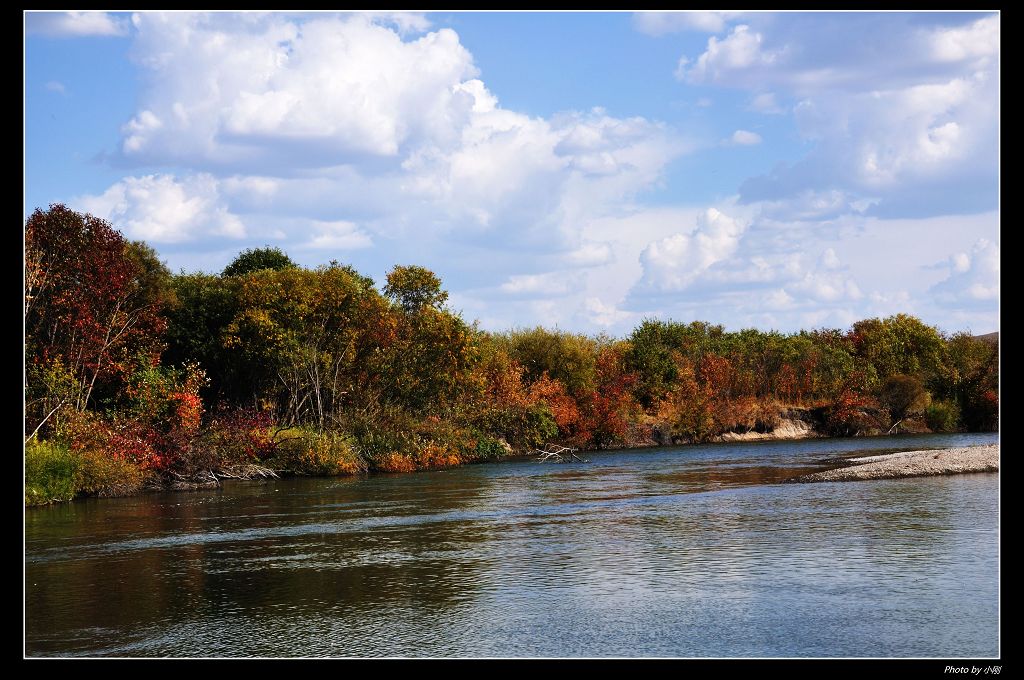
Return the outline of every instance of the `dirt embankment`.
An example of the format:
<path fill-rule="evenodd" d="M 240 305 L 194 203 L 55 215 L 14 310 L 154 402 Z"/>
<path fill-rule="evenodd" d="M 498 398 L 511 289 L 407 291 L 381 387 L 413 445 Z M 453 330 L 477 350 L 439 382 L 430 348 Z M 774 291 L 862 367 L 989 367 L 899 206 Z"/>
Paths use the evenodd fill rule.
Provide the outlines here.
<path fill-rule="evenodd" d="M 998 444 L 991 445 L 932 450 L 904 452 L 848 459 L 850 466 L 802 476 L 789 481 L 804 483 L 811 482 L 850 481 L 958 474 L 976 472 L 999 472 L 999 448 Z"/>

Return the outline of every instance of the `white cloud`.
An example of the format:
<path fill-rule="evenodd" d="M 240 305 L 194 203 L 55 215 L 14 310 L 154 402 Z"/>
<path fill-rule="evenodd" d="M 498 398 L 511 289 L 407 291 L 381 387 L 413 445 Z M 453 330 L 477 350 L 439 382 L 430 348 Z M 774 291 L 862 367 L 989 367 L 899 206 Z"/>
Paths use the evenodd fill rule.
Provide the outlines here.
<path fill-rule="evenodd" d="M 822 254 L 819 262 L 822 268 L 830 271 L 840 269 L 841 263 L 833 248 L 826 248 Z"/>
<path fill-rule="evenodd" d="M 128 29 L 127 22 L 122 18 L 113 16 L 105 12 L 80 11 L 62 12 L 46 12 L 32 11 L 25 14 L 26 29 L 27 33 L 58 37 L 109 36 L 127 36 Z"/>
<path fill-rule="evenodd" d="M 738 215 L 751 210 L 743 219 L 750 224 L 722 251 L 729 253 L 705 266 L 695 257 L 692 243 L 678 234 L 654 240 L 655 249 L 645 249 L 639 259 L 643 272 L 618 308 L 633 312 L 637 318 L 652 316 L 707 320 L 736 329 L 753 325 L 791 330 L 821 326 L 844 327 L 854 320 L 903 312 L 917 314 L 945 329 L 994 327 L 992 311 L 998 290 L 998 247 L 987 244 L 970 246 L 978 234 L 998 234 L 998 214 L 887 220 L 859 215 L 780 222 L 763 219 L 756 206 L 731 205 L 728 209 Z M 937 269 L 933 263 L 940 257 L 947 263 Z M 955 282 L 945 282 L 958 269 Z"/>
<path fill-rule="evenodd" d="M 802 221 L 819 221 L 837 218 L 842 215 L 861 214 L 877 203 L 877 199 L 859 198 L 838 189 L 831 189 L 818 191 L 807 189 L 780 200 L 758 202 L 760 215 L 767 220 L 787 222 Z"/>
<path fill-rule="evenodd" d="M 820 266 L 814 270 L 808 272 L 797 282 L 787 287 L 787 292 L 800 294 L 817 302 L 832 303 L 843 301 L 855 301 L 864 296 L 858 285 L 849 275 L 837 270 L 838 263 L 836 267 L 828 266 Z"/>
<path fill-rule="evenodd" d="M 730 20 L 741 16 L 744 12 L 736 11 L 676 11 L 674 12 L 637 12 L 633 14 L 633 24 L 636 30 L 649 35 L 657 36 L 684 31 L 699 31 L 715 33 L 722 31 Z"/>
<path fill-rule="evenodd" d="M 565 262 L 573 266 L 588 267 L 603 265 L 609 262 L 612 258 L 612 250 L 609 243 L 586 242 L 570 252 L 565 256 Z"/>
<path fill-rule="evenodd" d="M 1000 286 L 1000 251 L 999 244 L 980 238 L 974 245 L 970 253 L 961 252 L 951 255 L 948 261 L 949 274 L 947 278 L 933 286 L 930 291 L 939 305 L 946 307 L 975 308 L 980 306 L 992 308 L 998 301 Z"/>
<path fill-rule="evenodd" d="M 718 82 L 727 79 L 732 72 L 772 66 L 783 57 L 785 50 L 763 50 L 763 37 L 761 33 L 754 31 L 747 25 L 737 25 L 728 36 L 721 40 L 713 36 L 708 41 L 706 51 L 697 58 L 692 67 L 687 67 L 688 61 L 681 61 L 677 70 L 677 78 L 694 84 Z"/>
<path fill-rule="evenodd" d="M 107 220 L 131 237 L 155 243 L 175 243 L 213 236 L 243 238 L 247 233 L 240 219 L 229 212 L 218 191 L 218 181 L 212 175 L 200 174 L 182 180 L 166 175 L 149 175 L 138 177 L 127 177 L 112 186 L 99 196 L 82 196 L 72 202 L 77 208 Z"/>
<path fill-rule="evenodd" d="M 143 96 L 144 110 L 127 124 L 122 151 L 128 159 L 143 163 L 185 162 L 195 165 L 261 167 L 283 163 L 289 166 L 322 167 L 370 157 L 395 157 L 409 144 L 427 144 L 445 148 L 458 142 L 458 132 L 475 104 L 475 96 L 460 86 L 477 72 L 470 56 L 451 29 L 441 29 L 410 41 L 366 15 L 316 17 L 300 24 L 280 15 L 255 16 L 248 22 L 233 21 L 233 15 L 139 13 L 132 17 L 138 33 L 132 52 L 149 73 L 151 84 Z"/>
<path fill-rule="evenodd" d="M 802 194 L 842 194 L 852 207 L 858 200 L 870 203 L 869 211 L 881 214 L 936 214 L 984 210 L 994 205 L 997 173 L 998 118 L 996 84 L 988 74 L 885 91 L 862 93 L 833 93 L 805 100 L 796 107 L 796 119 L 802 135 L 816 145 L 801 162 L 780 165 L 767 175 L 749 179 L 739 189 L 745 201 L 795 200 Z"/>
<path fill-rule="evenodd" d="M 678 233 L 649 244 L 639 256 L 644 269 L 644 275 L 639 285 L 641 289 L 660 293 L 684 290 L 713 264 L 732 255 L 736 250 L 746 225 L 713 208 L 709 209 L 698 218 L 697 229 L 691 234 Z"/>
<path fill-rule="evenodd" d="M 535 297 L 546 298 L 564 296 L 572 292 L 579 280 L 576 275 L 564 272 L 549 272 L 540 274 L 527 274 L 510 276 L 507 281 L 500 286 L 500 290 L 504 293 L 522 297 Z"/>
<path fill-rule="evenodd" d="M 678 76 L 686 82 L 749 90 L 751 111 L 780 112 L 779 96 L 798 100 L 792 111 L 800 134 L 811 149 L 802 160 L 778 164 L 769 174 L 750 178 L 739 188 L 742 202 L 801 202 L 806 194 L 842 194 L 850 207 L 864 204 L 868 213 L 889 217 L 934 215 L 988 210 L 995 205 L 998 165 L 999 22 L 997 14 L 950 23 L 956 15 L 946 15 L 942 23 L 894 21 L 890 15 L 864 13 L 840 16 L 825 14 L 750 15 L 724 38 L 710 37 L 705 51 L 692 59 L 682 55 Z M 861 36 L 856 42 L 848 39 L 850 34 Z"/>
<path fill-rule="evenodd" d="M 992 15 L 956 26 L 943 25 L 924 26 L 893 19 L 892 15 L 866 12 L 853 14 L 792 13 L 781 15 L 751 13 L 724 38 L 710 37 L 705 51 L 696 57 L 683 55 L 680 62 L 693 65 L 679 73 L 680 79 L 697 84 L 711 84 L 755 90 L 784 89 L 802 97 L 825 90 L 850 92 L 893 89 L 924 83 L 948 80 L 948 74 L 965 75 L 991 67 L 999 57 L 999 16 Z"/>
<path fill-rule="evenodd" d="M 372 246 L 372 239 L 355 224 L 344 220 L 329 221 L 315 220 L 312 223 L 316 233 L 308 242 L 299 245 L 300 248 L 327 252 L 353 250 Z"/>
<path fill-rule="evenodd" d="M 757 133 L 745 130 L 736 130 L 731 137 L 731 142 L 733 145 L 744 146 L 756 145 L 762 143 L 762 137 Z"/>
<path fill-rule="evenodd" d="M 591 323 L 604 327 L 608 327 L 630 321 L 635 320 L 636 316 L 634 313 L 618 309 L 615 305 L 606 304 L 599 297 L 588 297 L 584 302 L 584 313 Z"/>
<path fill-rule="evenodd" d="M 779 114 L 786 112 L 777 102 L 775 93 L 769 92 L 762 92 L 753 97 L 750 103 L 749 108 L 754 111 L 767 114 Z"/>
<path fill-rule="evenodd" d="M 57 93 L 63 95 L 67 96 L 67 91 L 65 85 L 58 81 L 48 81 L 44 86 L 46 90 Z"/>
<path fill-rule="evenodd" d="M 421 12 L 383 11 L 369 11 L 360 13 L 363 17 L 385 25 L 393 25 L 401 35 L 426 31 L 432 26 L 432 22 Z"/>
<path fill-rule="evenodd" d="M 183 168 L 177 177 L 136 173 L 99 194 L 78 200 L 137 238 L 188 245 L 169 248 L 171 262 L 220 269 L 233 255 L 224 238 L 246 236 L 238 248 L 274 241 L 307 265 L 338 257 L 376 278 L 397 262 L 417 262 L 442 274 L 457 307 L 489 329 L 536 323 L 626 333 L 639 317 L 658 314 L 741 326 L 758 325 L 791 329 L 824 323 L 838 325 L 876 313 L 921 310 L 962 324 L 991 318 L 971 311 L 969 301 L 992 291 L 990 269 L 963 234 L 997 232 L 998 216 L 895 220 L 878 211 L 902 198 L 941 211 L 972 188 L 969 180 L 989 165 L 994 139 L 997 56 L 968 47 L 930 51 L 938 29 L 914 28 L 883 36 L 911 35 L 926 54 L 927 76 L 902 52 L 892 55 L 893 69 L 882 70 L 828 29 L 822 36 L 786 29 L 789 14 L 767 21 L 754 14 L 682 69 L 684 79 L 750 90 L 737 100 L 762 113 L 794 100 L 798 130 L 813 151 L 804 159 L 745 185 L 741 196 L 704 206 L 645 206 L 644 193 L 661 185 L 669 162 L 697 146 L 666 125 L 642 118 L 618 118 L 599 108 L 540 118 L 504 108 L 478 75 L 473 59 L 454 32 L 443 29 L 411 39 L 430 26 L 362 16 L 170 15 L 139 14 L 133 54 L 151 79 L 135 113 L 123 128 L 121 162 Z M 822 49 L 849 50 L 830 63 Z M 873 51 L 880 44 L 870 31 L 862 31 Z M 974 44 L 971 39 L 947 37 L 952 45 Z M 922 268 L 939 260 L 950 263 L 941 270 Z M 934 191 L 951 183 L 964 191 Z"/>
<path fill-rule="evenodd" d="M 582 244 L 581 231 L 588 220 L 613 210 L 659 180 L 666 164 L 692 147 L 667 126 L 640 118 L 614 118 L 599 108 L 539 119 L 503 108 L 477 75 L 472 58 L 451 29 L 440 29 L 411 41 L 367 16 L 316 17 L 304 22 L 277 15 L 257 16 L 242 24 L 229 15 L 145 14 L 134 16 L 138 36 L 132 52 L 153 78 L 138 112 L 123 128 L 122 153 L 126 162 L 167 165 L 183 164 L 233 176 L 223 189 L 239 201 L 244 194 L 260 206 L 290 209 L 320 220 L 348 219 L 355 212 L 366 229 L 394 234 L 487 233 L 511 246 L 568 253 Z M 245 176 L 259 177 L 267 192 L 252 191 Z"/>
<path fill-rule="evenodd" d="M 972 61 L 976 67 L 986 65 L 989 58 L 998 57 L 1000 45 L 1000 24 L 998 16 L 992 15 L 978 20 L 966 26 L 944 29 L 940 28 L 928 34 L 931 56 L 940 61 L 951 62 Z"/>

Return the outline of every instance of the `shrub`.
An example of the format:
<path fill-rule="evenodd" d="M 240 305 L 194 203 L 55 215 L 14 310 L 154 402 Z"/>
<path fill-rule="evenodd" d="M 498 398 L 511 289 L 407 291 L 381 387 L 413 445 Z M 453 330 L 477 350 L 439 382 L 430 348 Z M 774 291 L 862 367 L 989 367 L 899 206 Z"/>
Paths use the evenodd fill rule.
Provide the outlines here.
<path fill-rule="evenodd" d="M 358 474 L 366 471 L 367 467 L 366 462 L 360 458 L 351 437 L 343 433 L 327 431 L 318 433 L 300 430 L 290 430 L 284 434 L 277 459 L 286 468 L 296 473 L 325 476 Z"/>
<path fill-rule="evenodd" d="M 281 441 L 274 436 L 272 430 L 272 415 L 267 411 L 262 411 L 251 408 L 229 407 L 222 407 L 216 410 L 211 420 L 203 430 L 200 446 L 213 454 L 218 465 L 259 462 L 269 459 L 276 454 Z M 302 436 L 306 435 L 306 431 L 296 430 Z"/>
<path fill-rule="evenodd" d="M 415 469 L 414 457 L 424 443 L 413 432 L 388 425 L 374 431 L 367 431 L 357 434 L 357 443 L 359 451 L 370 470 L 387 472 L 408 471 Z"/>
<path fill-rule="evenodd" d="M 127 460 L 110 456 L 104 452 L 95 450 L 85 450 L 77 453 L 78 465 L 75 476 L 76 492 L 105 497 L 129 495 L 138 491 L 146 480 L 146 472 L 138 466 Z"/>
<path fill-rule="evenodd" d="M 428 441 L 415 454 L 416 466 L 420 469 L 431 469 L 447 467 L 458 465 L 463 462 L 459 452 L 458 448 L 446 442 Z"/>
<path fill-rule="evenodd" d="M 832 404 L 825 411 L 825 431 L 831 436 L 852 436 L 878 428 L 878 423 L 868 414 L 867 410 L 876 406 L 870 399 L 852 390 L 844 389 Z"/>
<path fill-rule="evenodd" d="M 478 435 L 476 439 L 476 444 L 473 451 L 476 458 L 482 460 L 493 460 L 498 459 L 510 454 L 510 447 L 497 439 L 484 435 Z"/>
<path fill-rule="evenodd" d="M 67 447 L 58 443 L 33 440 L 25 446 L 25 505 L 38 505 L 71 500 L 76 494 L 75 478 L 79 465 L 78 457 Z"/>
<path fill-rule="evenodd" d="M 922 410 L 926 407 L 930 399 L 919 377 L 910 375 L 896 374 L 886 379 L 881 387 L 879 396 L 881 403 L 889 409 L 893 420 L 897 421 Z"/>
<path fill-rule="evenodd" d="M 951 432 L 956 430 L 958 426 L 960 418 L 960 409 L 954 401 L 934 401 L 925 409 L 925 420 L 928 428 L 936 432 Z"/>
<path fill-rule="evenodd" d="M 25 505 L 37 505 L 71 500 L 78 495 L 118 496 L 131 494 L 139 490 L 145 481 L 146 473 L 141 467 L 124 458 L 112 456 L 104 451 L 95 449 L 74 449 L 58 442 L 34 440 L 25 446 Z"/>

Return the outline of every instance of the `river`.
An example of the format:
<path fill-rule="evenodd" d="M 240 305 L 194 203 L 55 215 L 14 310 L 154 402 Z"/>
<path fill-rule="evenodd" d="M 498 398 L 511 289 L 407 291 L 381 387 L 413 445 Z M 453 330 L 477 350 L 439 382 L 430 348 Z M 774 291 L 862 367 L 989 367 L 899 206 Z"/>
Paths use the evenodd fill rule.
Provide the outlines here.
<path fill-rule="evenodd" d="M 227 483 L 221 490 L 88 500 L 25 511 L 25 653 L 30 656 L 140 656 L 667 657 L 978 657 L 998 655 L 999 476 L 990 474 L 846 483 L 779 484 L 783 478 L 820 469 L 822 458 L 866 450 L 933 448 L 996 442 L 996 434 L 964 434 L 726 444 L 587 454 L 588 464 L 561 464 L 519 460 L 415 474 Z"/>

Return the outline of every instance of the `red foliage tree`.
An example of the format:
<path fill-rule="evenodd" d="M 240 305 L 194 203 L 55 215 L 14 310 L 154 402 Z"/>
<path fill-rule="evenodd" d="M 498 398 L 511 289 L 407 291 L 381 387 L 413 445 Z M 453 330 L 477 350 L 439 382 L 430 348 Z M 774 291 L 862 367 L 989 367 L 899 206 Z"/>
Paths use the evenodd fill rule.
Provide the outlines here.
<path fill-rule="evenodd" d="M 95 390 L 108 385 L 113 393 L 140 359 L 155 365 L 159 359 L 165 322 L 161 313 L 169 298 L 169 273 L 152 250 L 142 244 L 129 242 L 105 220 L 73 211 L 59 204 L 45 212 L 37 208 L 25 225 L 26 270 L 25 275 L 26 390 L 29 398 L 26 426 L 37 426 L 62 406 L 83 410 L 93 402 Z M 52 366 L 60 366 L 70 387 L 57 399 L 37 377 Z"/>
<path fill-rule="evenodd" d="M 596 359 L 596 387 L 580 401 L 580 425 L 577 440 L 580 445 L 599 449 L 624 440 L 628 432 L 629 418 L 636 405 L 632 395 L 632 390 L 637 380 L 637 376 L 625 368 L 623 347 L 615 345 L 601 347 Z"/>

